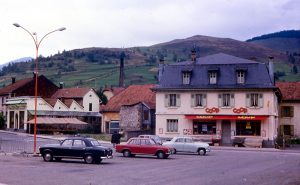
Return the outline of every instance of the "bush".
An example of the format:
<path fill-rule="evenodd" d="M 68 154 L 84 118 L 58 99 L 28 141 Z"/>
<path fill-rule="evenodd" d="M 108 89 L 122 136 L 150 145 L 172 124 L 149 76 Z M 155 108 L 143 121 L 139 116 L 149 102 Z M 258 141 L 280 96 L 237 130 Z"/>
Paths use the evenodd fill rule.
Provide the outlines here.
<path fill-rule="evenodd" d="M 4 117 L 2 113 L 0 113 L 0 129 L 4 129 L 5 125 L 5 121 Z"/>

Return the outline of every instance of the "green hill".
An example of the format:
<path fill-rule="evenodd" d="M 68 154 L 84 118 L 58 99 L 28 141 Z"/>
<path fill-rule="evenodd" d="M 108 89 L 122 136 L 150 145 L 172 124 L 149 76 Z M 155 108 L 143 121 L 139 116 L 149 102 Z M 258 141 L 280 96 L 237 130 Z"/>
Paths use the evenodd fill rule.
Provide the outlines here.
<path fill-rule="evenodd" d="M 285 53 L 251 43 L 225 38 L 217 38 L 197 35 L 189 38 L 176 40 L 147 47 L 119 48 L 91 48 L 77 49 L 68 51 L 64 51 L 48 57 L 39 57 L 39 73 L 44 75 L 55 83 L 64 82 L 66 87 L 89 87 L 98 88 L 107 85 L 118 85 L 119 69 L 119 56 L 122 51 L 126 52 L 125 63 L 125 85 L 136 84 L 157 83 L 157 69 L 159 58 L 164 58 L 166 63 L 171 63 L 189 59 L 192 48 L 196 49 L 198 57 L 221 52 L 248 59 L 260 61 L 267 61 L 268 56 L 274 56 L 277 63 L 286 63 L 288 60 Z M 11 77 L 16 77 L 16 80 L 31 76 L 35 68 L 35 62 L 34 61 L 12 64 L 4 67 L 0 73 L 0 86 L 4 86 L 11 83 Z"/>

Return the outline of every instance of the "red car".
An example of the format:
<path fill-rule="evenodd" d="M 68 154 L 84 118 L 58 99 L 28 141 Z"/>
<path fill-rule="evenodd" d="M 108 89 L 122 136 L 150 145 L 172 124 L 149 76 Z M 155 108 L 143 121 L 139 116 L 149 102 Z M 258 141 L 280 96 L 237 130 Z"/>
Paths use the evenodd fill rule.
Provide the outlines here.
<path fill-rule="evenodd" d="M 149 138 L 130 138 L 126 144 L 120 144 L 116 145 L 116 152 L 123 153 L 123 156 L 126 157 L 132 157 L 136 155 L 154 155 L 161 159 L 166 158 L 172 153 L 173 149 L 169 147 L 160 145 L 156 143 L 155 142 L 155 141 Z"/>

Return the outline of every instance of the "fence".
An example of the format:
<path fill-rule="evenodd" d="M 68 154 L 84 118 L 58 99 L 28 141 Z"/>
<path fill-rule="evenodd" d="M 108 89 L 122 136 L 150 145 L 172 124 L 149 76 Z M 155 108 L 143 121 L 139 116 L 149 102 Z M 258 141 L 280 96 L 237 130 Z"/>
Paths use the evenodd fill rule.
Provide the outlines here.
<path fill-rule="evenodd" d="M 30 154 L 33 153 L 33 144 L 34 142 L 32 137 L 25 138 L 21 139 L 2 138 L 0 136 L 0 153 L 26 153 Z M 60 142 L 56 140 L 46 139 L 37 138 L 37 148 L 36 146 L 37 151 L 35 152 L 39 153 L 38 148 L 46 144 L 54 144 Z"/>

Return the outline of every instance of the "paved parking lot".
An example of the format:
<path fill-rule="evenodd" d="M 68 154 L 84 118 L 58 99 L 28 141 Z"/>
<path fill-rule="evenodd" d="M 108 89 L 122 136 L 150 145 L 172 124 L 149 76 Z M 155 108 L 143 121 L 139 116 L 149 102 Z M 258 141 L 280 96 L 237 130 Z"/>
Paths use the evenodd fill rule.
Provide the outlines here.
<path fill-rule="evenodd" d="M 125 158 L 120 154 L 115 154 L 114 158 L 109 160 L 105 160 L 99 165 L 88 165 L 81 161 L 64 160 L 61 162 L 44 162 L 41 157 L 28 157 L 0 156 L 0 183 L 12 185 L 30 185 L 34 184 L 49 185 L 96 185 L 103 184 L 107 185 L 114 184 L 154 184 L 187 185 L 191 184 L 200 185 L 208 185 L 212 184 L 217 185 L 237 185 L 241 184 L 246 185 L 254 184 L 271 185 L 300 185 L 300 179 L 299 173 L 300 169 L 300 153 L 272 152 L 242 151 L 232 151 L 221 150 L 217 151 L 213 151 L 206 156 L 201 156 L 194 154 L 181 154 L 171 155 L 169 159 L 165 159 L 161 160 L 151 156 L 145 157 Z"/>

